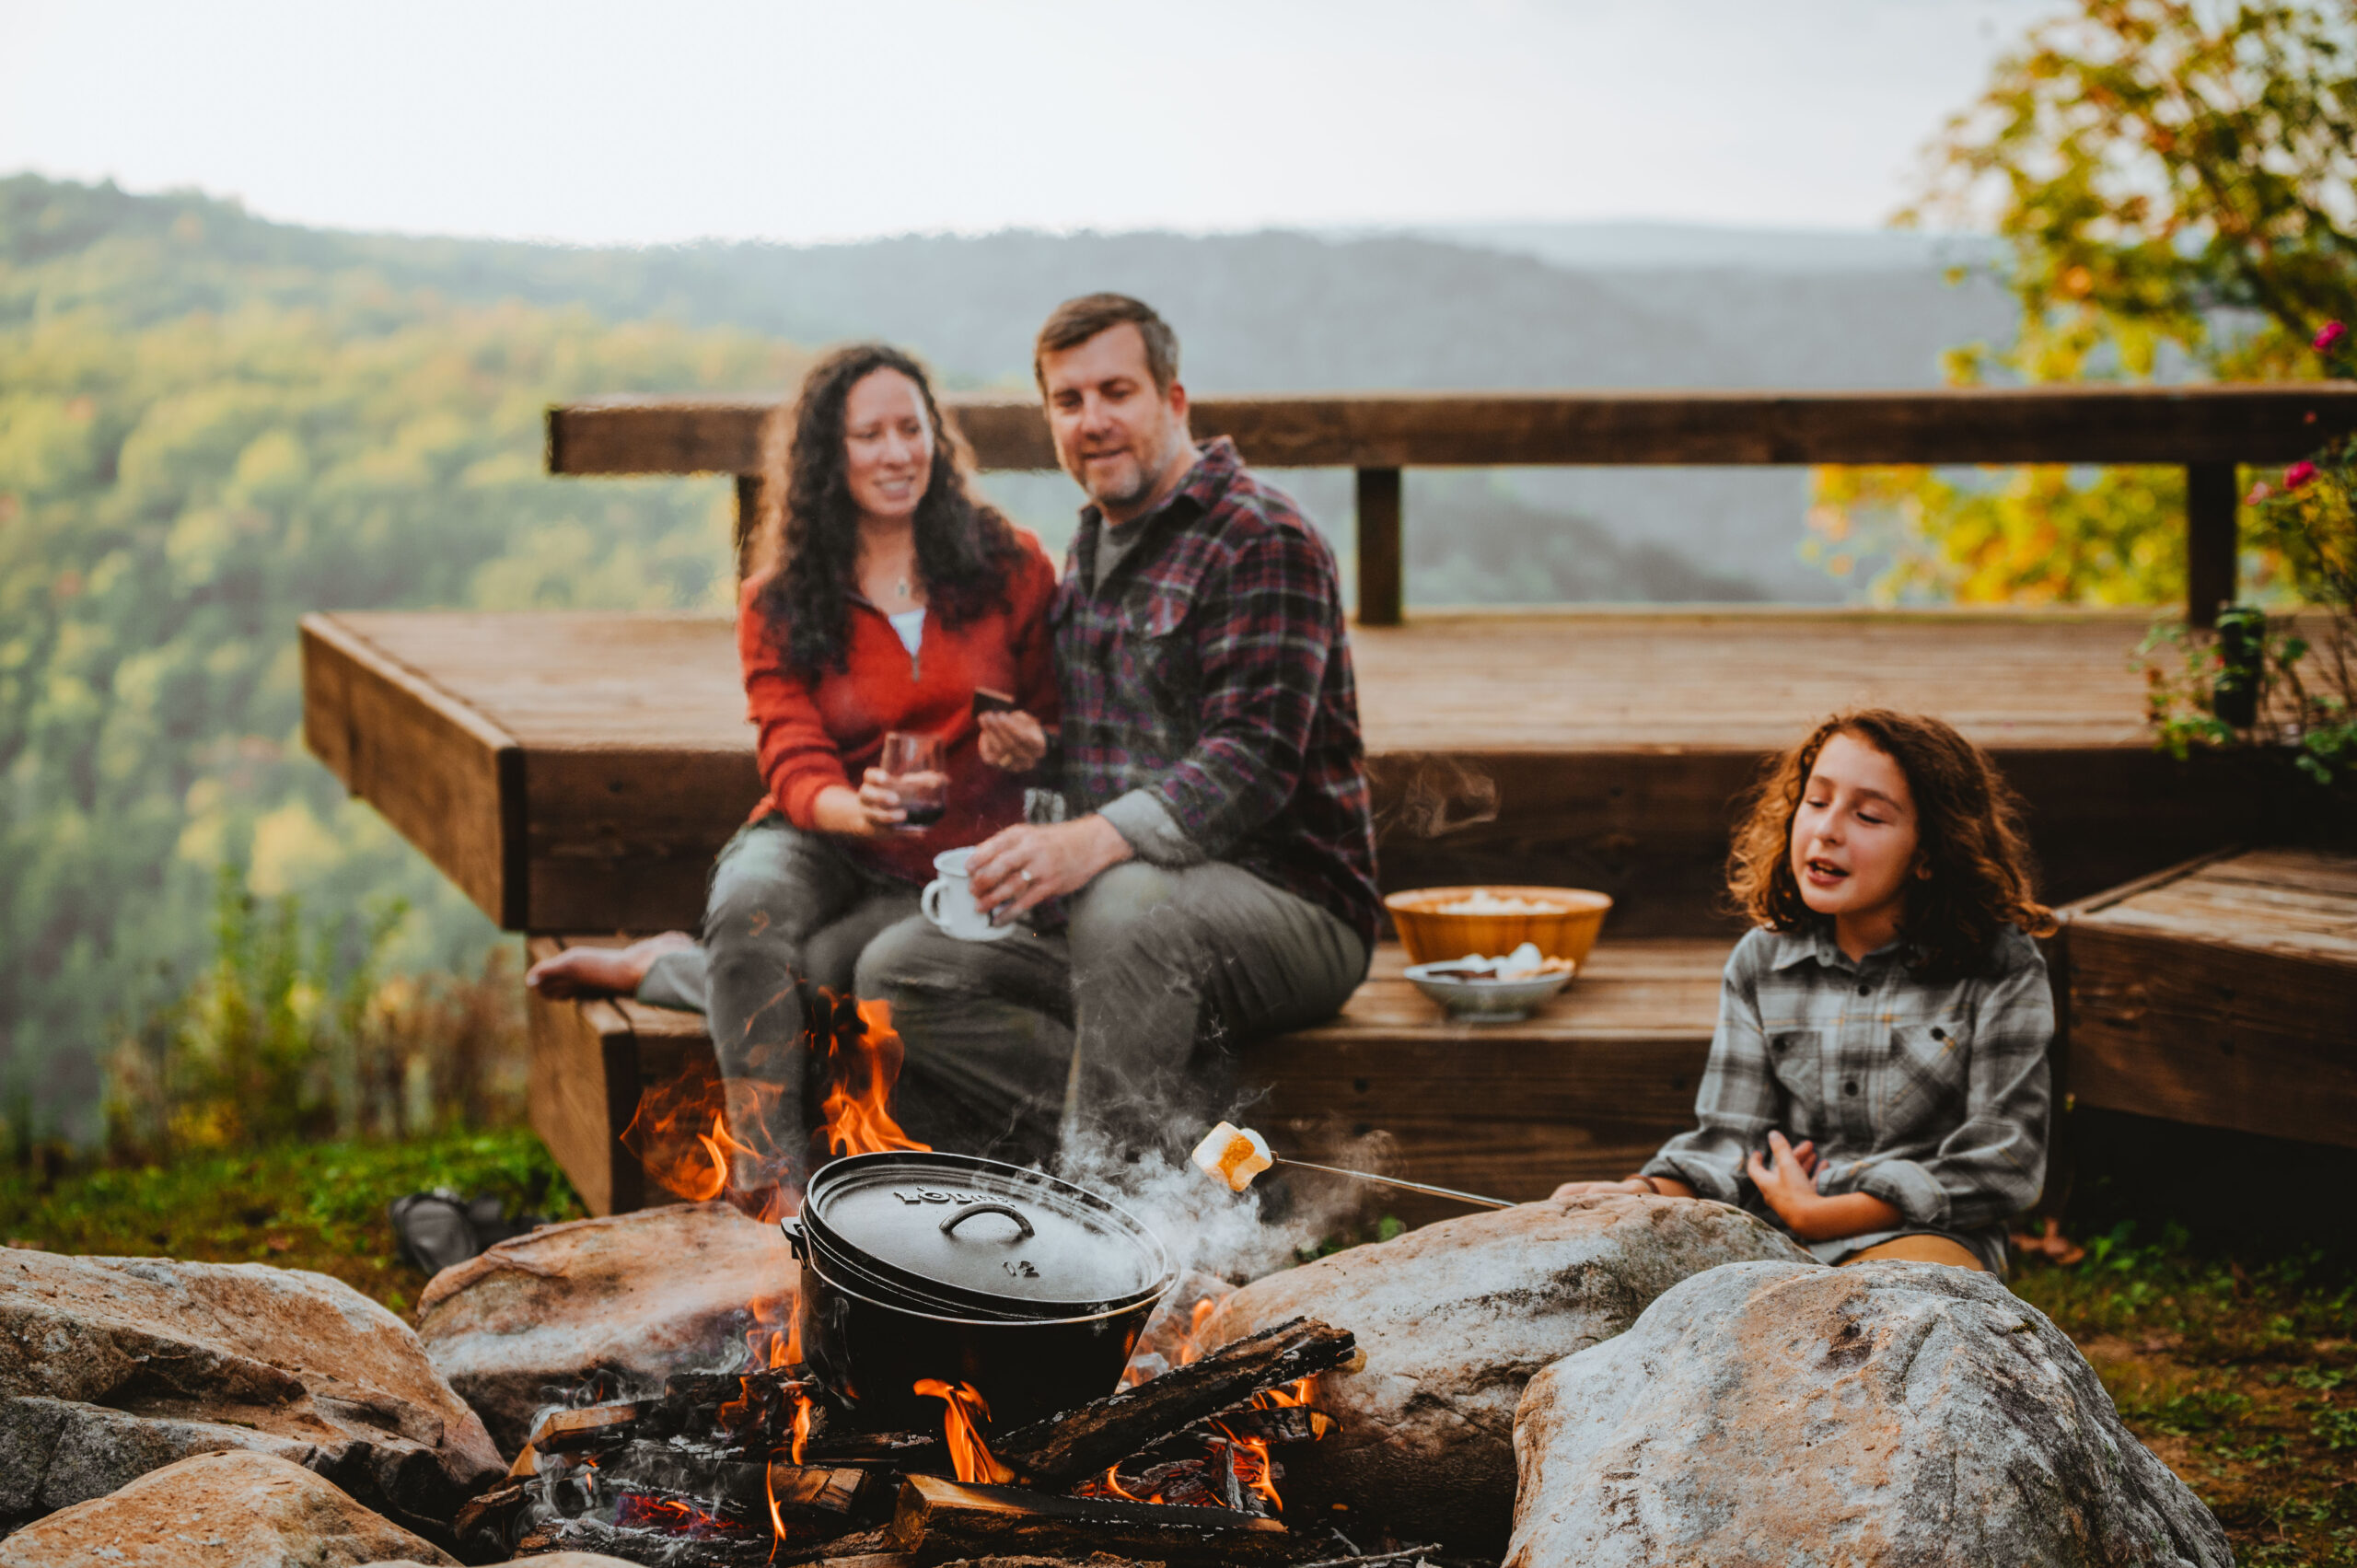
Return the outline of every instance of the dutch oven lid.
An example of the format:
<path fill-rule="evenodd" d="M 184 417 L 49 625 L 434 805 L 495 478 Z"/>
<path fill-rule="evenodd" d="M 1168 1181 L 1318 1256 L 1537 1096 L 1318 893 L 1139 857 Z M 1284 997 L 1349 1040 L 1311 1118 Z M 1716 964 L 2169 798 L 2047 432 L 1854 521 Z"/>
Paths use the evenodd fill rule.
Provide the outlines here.
<path fill-rule="evenodd" d="M 1099 1197 L 1050 1176 L 970 1156 L 933 1153 L 896 1153 L 850 1156 L 824 1167 L 812 1179 L 804 1210 L 805 1225 L 814 1224 L 853 1253 L 928 1283 L 988 1297 L 1036 1303 L 1086 1304 L 1122 1302 L 1166 1288 L 1170 1269 L 1163 1244 L 1137 1220 Z"/>

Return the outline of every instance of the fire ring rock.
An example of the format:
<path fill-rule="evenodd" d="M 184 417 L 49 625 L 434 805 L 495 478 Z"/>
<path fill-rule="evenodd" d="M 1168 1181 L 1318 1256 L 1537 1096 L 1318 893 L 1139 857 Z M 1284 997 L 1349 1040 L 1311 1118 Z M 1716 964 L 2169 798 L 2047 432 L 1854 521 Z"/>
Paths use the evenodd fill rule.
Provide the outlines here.
<path fill-rule="evenodd" d="M 358 1500 L 409 1528 L 443 1540 L 457 1504 L 499 1475 L 503 1467 L 482 1423 L 425 1358 L 415 1336 L 397 1317 L 343 1283 L 322 1274 L 250 1264 L 225 1265 L 157 1259 L 66 1257 L 28 1249 L 0 1251 L 0 1526 L 24 1520 L 113 1492 L 146 1473 L 194 1454 L 240 1449 L 278 1456 L 324 1476 Z"/>
<path fill-rule="evenodd" d="M 1363 1246 L 1257 1281 L 1228 1299 L 1206 1326 L 1205 1342 L 1222 1343 L 1297 1316 L 1310 1316 L 1354 1332 L 1364 1365 L 1318 1376 L 1311 1402 L 1340 1423 L 1325 1441 L 1283 1451 L 1285 1498 L 1322 1511 L 1338 1501 L 1412 1539 L 1438 1539 L 1460 1552 L 1500 1548 L 1508 1535 L 1515 1497 L 1514 1411 L 1529 1378 L 1569 1354 L 1623 1332 L 1657 1295 L 1689 1276 L 1727 1262 L 1807 1258 L 1775 1229 L 1736 1208 L 1705 1201 L 1617 1195 L 1534 1203 L 1435 1224 L 1383 1244 Z"/>
<path fill-rule="evenodd" d="M 749 1218 L 725 1202 L 673 1205 L 541 1228 L 438 1273 L 419 1298 L 419 1332 L 428 1356 L 483 1420 L 503 1450 L 512 1454 L 524 1445 L 538 1410 L 562 1401 L 596 1373 L 611 1374 L 616 1396 L 659 1388 L 666 1374 L 715 1368 L 746 1348 L 746 1335 L 789 1318 L 799 1274 L 778 1227 Z"/>
<path fill-rule="evenodd" d="M 336 1568 L 398 1558 L 431 1568 L 456 1568 L 456 1560 L 358 1503 L 307 1469 L 264 1453 L 220 1452 L 194 1456 L 150 1471 L 112 1494 L 66 1507 L 0 1541 L 0 1568 Z"/>
<path fill-rule="evenodd" d="M 2092 1368 L 2054 1325 L 1989 1275 L 1934 1264 L 1879 1261 L 1839 1270 L 1766 1263 L 1727 1267 L 1689 1281 L 1658 1299 L 1628 1333 L 1548 1368 L 1525 1393 L 1515 1430 L 1522 1481 L 1507 1568 L 1635 1568 L 1670 1562 L 1798 1565 L 1841 1562 L 1949 1565 L 2231 1565 L 2227 1539 L 2203 1504 L 2124 1427 Z"/>

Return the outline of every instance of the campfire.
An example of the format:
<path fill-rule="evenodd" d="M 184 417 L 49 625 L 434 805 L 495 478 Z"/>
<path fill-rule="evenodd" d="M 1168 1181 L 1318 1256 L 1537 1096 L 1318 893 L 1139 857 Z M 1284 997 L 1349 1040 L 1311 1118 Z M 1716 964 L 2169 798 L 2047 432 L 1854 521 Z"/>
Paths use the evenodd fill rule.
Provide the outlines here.
<path fill-rule="evenodd" d="M 1305 1317 L 1206 1352 L 1199 1340 L 1216 1301 L 1161 1302 L 1175 1275 L 1156 1237 L 1105 1200 L 1044 1175 L 926 1151 L 889 1114 L 900 1048 L 883 1006 L 821 997 L 808 1049 L 827 1064 L 822 1141 L 836 1159 L 800 1194 L 772 1177 L 785 1163 L 733 1130 L 718 1083 L 674 1084 L 647 1091 L 627 1139 L 655 1177 L 686 1198 L 728 1200 L 785 1227 L 804 1262 L 802 1288 L 749 1303 L 755 1323 L 733 1368 L 669 1375 L 659 1388 L 627 1390 L 595 1376 L 541 1416 L 505 1483 L 471 1502 L 457 1522 L 463 1546 L 480 1561 L 583 1549 L 649 1564 L 923 1563 L 1015 1553 L 1080 1560 L 1101 1554 L 1184 1564 L 1369 1561 L 1327 1523 L 1301 1528 L 1283 1518 L 1282 1453 L 1326 1435 L 1332 1423 L 1307 1405 L 1312 1378 L 1353 1358 L 1352 1334 Z M 1151 1349 L 1138 1344 L 1159 1303 Z"/>

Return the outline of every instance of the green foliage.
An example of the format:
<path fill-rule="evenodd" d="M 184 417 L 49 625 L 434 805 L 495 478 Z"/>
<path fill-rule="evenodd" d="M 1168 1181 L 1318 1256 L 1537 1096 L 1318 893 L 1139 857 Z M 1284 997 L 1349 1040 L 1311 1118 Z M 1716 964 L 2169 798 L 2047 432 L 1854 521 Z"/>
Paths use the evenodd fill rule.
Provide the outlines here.
<path fill-rule="evenodd" d="M 0 1170 L 0 1234 L 8 1243 L 58 1252 L 108 1256 L 167 1256 L 210 1261 L 263 1261 L 334 1274 L 399 1311 L 406 1311 L 424 1276 L 401 1262 L 385 1209 L 398 1196 L 439 1187 L 499 1197 L 510 1214 L 537 1214 L 552 1221 L 581 1217 L 579 1200 L 537 1136 L 525 1129 L 431 1133 L 397 1143 L 357 1140 L 271 1144 L 251 1150 L 189 1154 L 160 1164 L 55 1171 L 29 1163 Z"/>
<path fill-rule="evenodd" d="M 1950 379 L 1970 385 L 1995 372 L 2032 383 L 2151 377 L 2176 365 L 2234 379 L 2316 379 L 2322 368 L 2308 339 L 2323 320 L 2357 314 L 2357 214 L 2348 196 L 2357 174 L 2357 29 L 2345 5 L 2260 0 L 2225 6 L 2184 0 L 2080 0 L 2001 62 L 1983 98 L 1953 119 L 1932 150 L 1923 199 L 1901 221 L 1931 218 L 2000 234 L 2011 253 L 2002 274 L 2019 304 L 2018 339 L 2003 353 L 1975 343 L 1951 355 Z M 1862 555 L 1887 555 L 1894 564 L 1875 587 L 1886 598 L 1932 591 L 1983 602 L 2014 598 L 2107 603 L 2165 600 L 2184 591 L 2182 476 L 2127 470 L 2087 476 L 2059 468 L 1965 482 L 1909 469 L 1820 474 L 1815 557 L 1842 576 Z M 2263 584 L 2277 563 L 2264 538 L 2248 565 Z"/>
<path fill-rule="evenodd" d="M 0 1071 L 80 1138 L 95 1134 L 101 1057 L 113 1042 L 206 977 L 215 868 L 238 865 L 255 897 L 344 913 L 397 898 L 408 912 L 376 938 L 382 972 L 478 969 L 494 934 L 443 877 L 300 751 L 297 618 L 331 608 L 725 608 L 730 504 L 724 482 L 563 482 L 541 473 L 543 406 L 603 392 L 788 386 L 803 363 L 798 350 L 752 335 L 499 302 L 459 305 L 369 261 L 366 246 L 266 226 L 201 198 L 145 199 L 25 178 L 0 180 Z M 250 1036 L 264 1056 L 285 1042 L 297 993 L 267 1001 Z M 326 1101 L 250 1108 L 258 1126 L 300 1121 Z M 253 962 L 288 963 L 268 919 L 258 915 Z"/>

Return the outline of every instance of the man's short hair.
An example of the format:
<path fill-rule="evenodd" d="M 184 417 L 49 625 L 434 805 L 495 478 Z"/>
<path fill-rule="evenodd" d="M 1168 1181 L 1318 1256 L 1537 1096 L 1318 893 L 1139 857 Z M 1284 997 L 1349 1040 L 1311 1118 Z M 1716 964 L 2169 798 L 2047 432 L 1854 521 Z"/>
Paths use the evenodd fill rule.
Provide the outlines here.
<path fill-rule="evenodd" d="M 1158 392 L 1167 395 L 1178 376 L 1179 354 L 1177 334 L 1151 307 L 1135 298 L 1114 293 L 1097 293 L 1069 299 L 1056 308 L 1042 326 L 1035 341 L 1034 376 L 1044 393 L 1044 356 L 1075 348 L 1109 329 L 1126 322 L 1136 326 L 1144 342 L 1148 368 Z"/>

